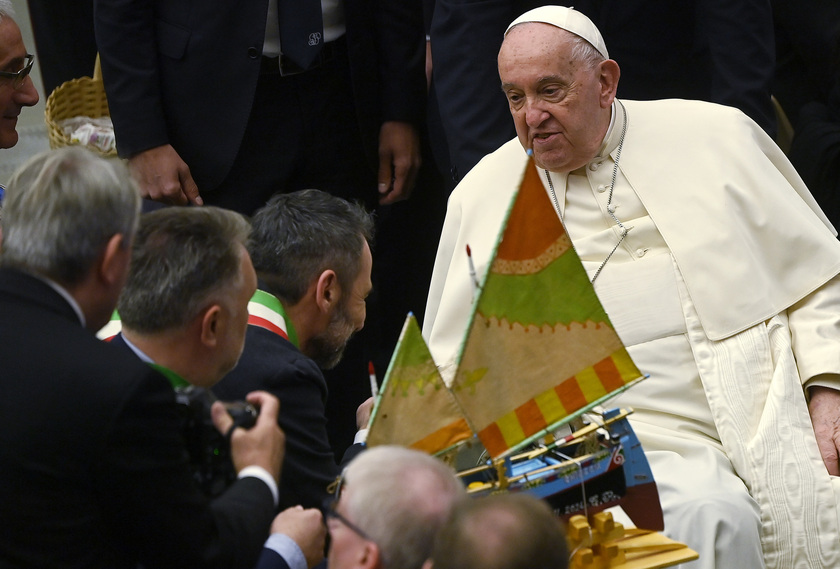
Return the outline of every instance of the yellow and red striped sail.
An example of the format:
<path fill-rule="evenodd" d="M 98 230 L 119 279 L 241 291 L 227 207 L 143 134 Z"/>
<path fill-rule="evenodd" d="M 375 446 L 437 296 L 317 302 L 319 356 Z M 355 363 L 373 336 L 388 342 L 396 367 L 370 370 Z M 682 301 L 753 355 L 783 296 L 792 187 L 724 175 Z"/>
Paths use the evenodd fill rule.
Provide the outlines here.
<path fill-rule="evenodd" d="M 520 189 L 515 197 L 476 302 L 458 361 L 457 371 L 449 389 L 444 385 L 415 321 L 410 317 L 398 344 L 371 422 L 368 444 L 401 444 L 436 453 L 476 433 L 493 458 L 525 445 L 545 432 L 604 400 L 641 375 L 617 335 L 543 187 L 534 164 L 527 165 Z"/>
<path fill-rule="evenodd" d="M 461 354 L 452 390 L 491 456 L 496 457 L 587 406 L 597 402 L 641 375 L 616 334 L 533 166 L 529 164 L 484 282 Z"/>
<path fill-rule="evenodd" d="M 368 447 L 383 444 L 396 444 L 417 449 L 433 454 L 472 437 L 473 433 L 460 410 L 452 393 L 447 389 L 424 340 L 415 317 L 410 313 L 406 320 L 384 381 L 373 413 L 367 438 Z"/>
<path fill-rule="evenodd" d="M 597 296 L 533 165 L 528 164 L 520 190 L 513 203 L 493 260 L 486 275 L 459 361 L 458 371 L 451 387 L 461 406 L 491 456 L 496 457 L 605 397 L 641 375 L 624 348 Z"/>

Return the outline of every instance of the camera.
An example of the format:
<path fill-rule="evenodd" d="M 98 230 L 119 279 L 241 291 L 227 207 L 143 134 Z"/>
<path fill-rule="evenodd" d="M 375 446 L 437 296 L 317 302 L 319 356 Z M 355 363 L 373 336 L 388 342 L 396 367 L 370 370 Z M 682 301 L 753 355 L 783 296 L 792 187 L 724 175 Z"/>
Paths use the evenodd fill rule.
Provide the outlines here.
<path fill-rule="evenodd" d="M 230 448 L 230 441 L 216 429 L 211 417 L 211 407 L 217 399 L 210 390 L 194 386 L 176 388 L 176 398 L 181 416 L 181 430 L 188 451 L 190 464 L 194 479 L 204 494 L 211 498 L 219 496 L 235 481 L 237 476 L 231 459 Z M 249 402 L 223 402 L 235 425 L 248 429 L 255 424 L 259 411 Z"/>
<path fill-rule="evenodd" d="M 228 413 L 234 420 L 234 426 L 249 429 L 255 425 L 259 413 L 256 407 L 248 402 L 239 401 L 223 403 Z"/>

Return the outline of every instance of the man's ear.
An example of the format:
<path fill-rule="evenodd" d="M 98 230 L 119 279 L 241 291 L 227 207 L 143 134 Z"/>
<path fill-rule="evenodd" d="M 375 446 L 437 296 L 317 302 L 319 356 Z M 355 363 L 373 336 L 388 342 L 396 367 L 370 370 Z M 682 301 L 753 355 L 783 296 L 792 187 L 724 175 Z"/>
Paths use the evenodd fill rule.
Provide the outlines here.
<path fill-rule="evenodd" d="M 215 303 L 204 309 L 200 317 L 200 337 L 202 345 L 209 348 L 214 348 L 218 345 L 220 337 L 224 333 L 224 329 L 226 325 L 226 320 L 224 312 L 219 304 Z"/>
<path fill-rule="evenodd" d="M 606 108 L 611 105 L 616 95 L 620 74 L 620 69 L 617 62 L 611 59 L 607 59 L 599 64 L 599 78 L 601 89 L 600 104 L 602 108 Z"/>
<path fill-rule="evenodd" d="M 100 258 L 99 265 L 97 273 L 101 281 L 109 286 L 117 285 L 121 287 L 124 282 L 128 272 L 131 258 L 131 247 L 126 241 L 124 235 L 120 234 L 115 234 L 108 241 Z"/>
<path fill-rule="evenodd" d="M 360 567 L 367 569 L 378 569 L 382 567 L 381 553 L 378 545 L 370 541 L 366 541 L 363 547 L 362 554 L 359 561 Z"/>
<path fill-rule="evenodd" d="M 319 276 L 316 283 L 315 294 L 316 303 L 320 311 L 325 314 L 329 314 L 336 305 L 340 302 L 341 292 L 336 273 L 333 270 L 329 269 L 322 272 Z"/>

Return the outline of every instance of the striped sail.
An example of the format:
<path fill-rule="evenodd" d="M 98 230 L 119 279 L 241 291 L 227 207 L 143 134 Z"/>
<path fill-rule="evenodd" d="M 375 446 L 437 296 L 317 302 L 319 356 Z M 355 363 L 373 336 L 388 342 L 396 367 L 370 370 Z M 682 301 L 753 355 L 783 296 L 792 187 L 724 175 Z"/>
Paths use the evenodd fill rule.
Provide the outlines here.
<path fill-rule="evenodd" d="M 613 327 L 543 187 L 533 163 L 528 165 L 518 194 L 514 197 L 490 267 L 486 274 L 466 333 L 452 385 L 446 388 L 412 315 L 407 318 L 372 417 L 367 445 L 399 444 L 437 453 L 477 434 L 490 455 L 495 458 L 516 450 L 616 394 L 642 375 L 633 363 Z"/>
<path fill-rule="evenodd" d="M 466 439 L 471 438 L 473 434 L 450 391 L 446 388 L 424 340 L 415 317 L 410 313 L 406 320 L 372 414 L 367 441 L 368 446 L 395 444 L 414 448 L 433 454 Z"/>
<path fill-rule="evenodd" d="M 526 444 L 548 429 L 556 427 L 585 409 L 599 403 L 641 375 L 624 348 L 597 296 L 533 165 L 528 164 L 520 190 L 513 202 L 493 260 L 486 275 L 462 349 L 456 376 L 451 387 L 461 407 L 491 456 L 496 457 Z"/>

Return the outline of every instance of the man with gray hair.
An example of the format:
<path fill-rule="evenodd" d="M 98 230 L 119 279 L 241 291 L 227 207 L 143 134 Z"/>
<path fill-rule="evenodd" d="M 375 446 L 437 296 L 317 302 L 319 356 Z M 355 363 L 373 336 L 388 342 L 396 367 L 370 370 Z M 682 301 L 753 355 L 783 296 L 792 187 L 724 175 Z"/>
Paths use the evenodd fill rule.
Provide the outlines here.
<path fill-rule="evenodd" d="M 17 119 L 23 107 L 33 106 L 39 101 L 39 95 L 29 75 L 33 64 L 33 56 L 28 53 L 24 45 L 19 27 L 13 18 L 14 12 L 10 0 L 0 0 L 0 148 L 9 148 L 15 145 L 19 139 L 16 130 Z"/>
<path fill-rule="evenodd" d="M 106 160 L 76 146 L 43 153 L 24 164 L 9 183 L 3 222 L 4 240 L 0 261 L 0 511 L 0 566 L 80 567 L 249 567 L 255 562 L 273 517 L 277 480 L 283 452 L 283 436 L 275 424 L 279 402 L 269 394 L 255 394 L 251 400 L 262 407 L 255 426 L 249 431 L 238 429 L 232 433 L 233 461 L 241 467 L 239 480 L 220 498 L 210 503 L 193 484 L 180 434 L 178 412 L 170 383 L 156 371 L 94 336 L 109 319 L 127 276 L 140 205 L 139 193 L 122 162 Z M 233 422 L 220 404 L 213 407 L 214 424 L 225 433 Z"/>
<path fill-rule="evenodd" d="M 256 288 L 256 275 L 246 248 L 250 227 L 245 218 L 236 212 L 208 206 L 204 208 L 164 208 L 142 215 L 140 222 L 127 281 L 117 306 L 123 330 L 111 342 L 129 347 L 142 360 L 165 368 L 175 387 L 187 384 L 208 389 L 235 367 L 243 348 L 248 319 L 247 305 Z"/>
<path fill-rule="evenodd" d="M 527 493 L 503 493 L 464 501 L 456 505 L 446 523 L 440 531 L 430 560 L 424 565 L 424 569 L 566 569 L 569 565 L 569 554 L 566 539 L 561 520 L 556 516 L 547 503 Z"/>
<path fill-rule="evenodd" d="M 122 329 L 110 342 L 128 348 L 143 361 L 155 367 L 169 379 L 182 406 L 183 429 L 194 477 L 204 493 L 211 497 L 221 495 L 236 479 L 236 465 L 231 462 L 229 442 L 210 422 L 210 407 L 215 398 L 209 389 L 235 367 L 243 349 L 248 321 L 248 305 L 256 289 L 256 276 L 247 249 L 251 226 L 241 214 L 212 206 L 198 208 L 170 207 L 144 214 L 140 219 L 128 278 L 117 305 Z M 295 545 L 303 557 L 317 559 L 323 556 L 324 529 L 319 512 L 288 507 L 272 524 L 272 534 L 293 533 Z M 240 410 L 235 424 L 250 417 Z M 306 531 L 292 532 L 299 525 Z M 272 536 L 273 541 L 286 539 Z"/>
<path fill-rule="evenodd" d="M 366 451 L 354 459 L 343 474 L 336 492 L 339 499 L 326 509 L 327 525 L 331 540 L 328 556 L 328 566 L 332 569 L 420 569 L 431 555 L 435 538 L 455 505 L 466 499 L 464 486 L 451 468 L 438 459 L 419 451 L 396 446 L 378 446 Z"/>
<path fill-rule="evenodd" d="M 237 478 L 228 443 L 211 422 L 210 409 L 214 399 L 209 389 L 236 365 L 243 348 L 248 318 L 248 303 L 256 288 L 256 276 L 246 248 L 250 227 L 245 218 L 236 212 L 208 206 L 204 208 L 164 208 L 141 216 L 127 281 L 117 305 L 122 331 L 110 340 L 112 345 L 121 346 L 165 375 L 172 385 L 182 409 L 184 438 L 187 443 L 194 475 L 201 489 L 210 497 L 218 496 Z M 246 421 L 250 415 L 243 413 L 237 415 L 237 421 Z"/>

